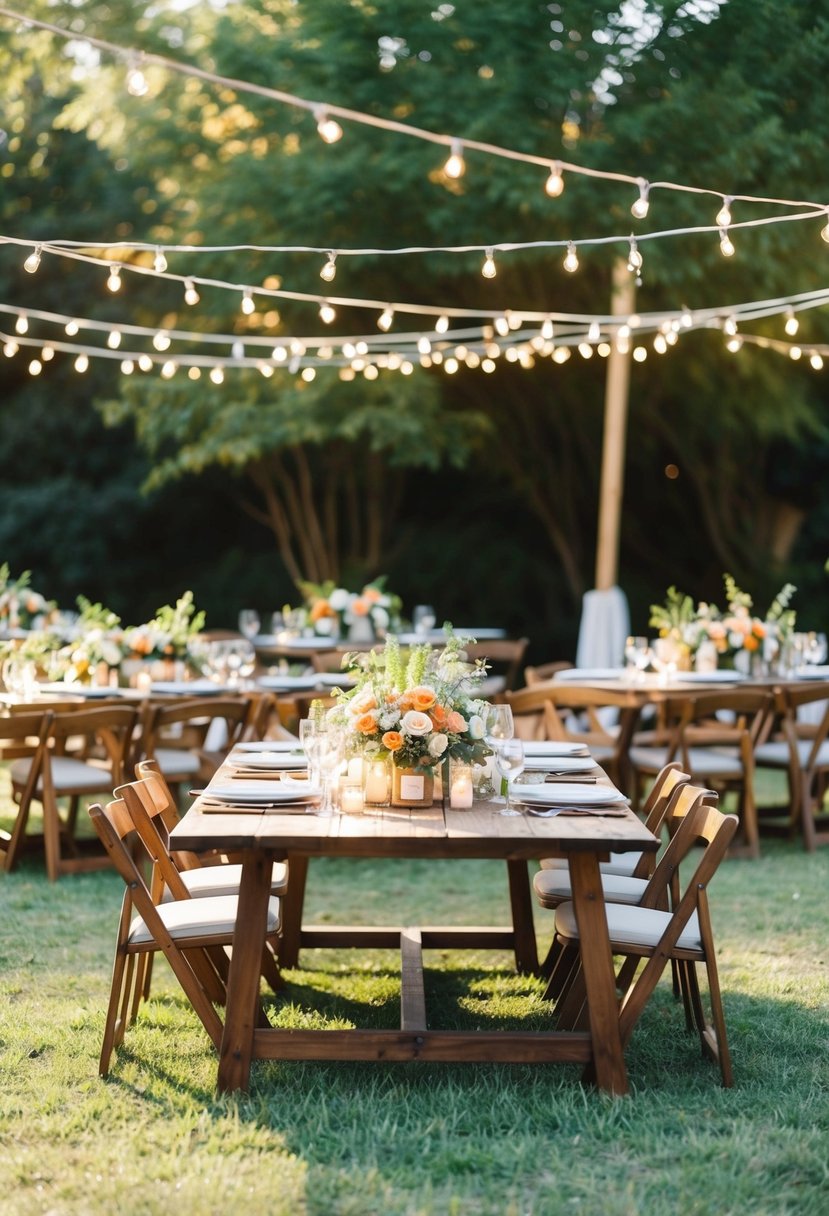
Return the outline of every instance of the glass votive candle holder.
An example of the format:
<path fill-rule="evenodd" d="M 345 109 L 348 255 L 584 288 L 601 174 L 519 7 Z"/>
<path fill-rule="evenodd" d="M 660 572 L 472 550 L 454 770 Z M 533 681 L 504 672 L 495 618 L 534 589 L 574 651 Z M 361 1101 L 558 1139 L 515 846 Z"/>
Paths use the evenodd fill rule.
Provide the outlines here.
<path fill-rule="evenodd" d="M 462 764 L 452 764 L 450 774 L 450 807 L 457 809 L 472 808 L 474 795 L 472 771 L 471 766 Z"/>
<path fill-rule="evenodd" d="M 363 764 L 363 795 L 365 805 L 371 807 L 389 806 L 391 793 L 391 776 L 389 764 L 386 759 L 366 759 Z"/>
<path fill-rule="evenodd" d="M 340 782 L 339 793 L 340 812 L 344 814 L 351 814 L 363 812 L 364 807 L 364 796 L 362 784 L 346 780 Z"/>

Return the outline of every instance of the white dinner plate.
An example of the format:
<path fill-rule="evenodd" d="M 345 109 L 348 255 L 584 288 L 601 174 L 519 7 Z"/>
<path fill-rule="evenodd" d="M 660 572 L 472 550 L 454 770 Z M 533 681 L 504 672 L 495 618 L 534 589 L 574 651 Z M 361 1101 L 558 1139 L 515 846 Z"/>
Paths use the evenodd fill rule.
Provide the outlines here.
<path fill-rule="evenodd" d="M 585 757 L 589 755 L 588 748 L 582 743 L 575 741 L 535 741 L 525 740 L 524 745 L 525 757 Z"/>
<path fill-rule="evenodd" d="M 742 681 L 745 677 L 742 673 L 732 670 L 718 668 L 709 672 L 687 671 L 679 671 L 675 673 L 674 680 L 680 683 L 685 682 L 705 684 L 710 683 L 733 683 Z"/>
<path fill-rule="evenodd" d="M 607 805 L 625 803 L 629 800 L 618 790 L 604 786 L 569 783 L 547 783 L 540 785 L 527 785 L 519 783 L 511 787 L 511 796 L 513 800 L 529 804 L 533 803 L 575 806 L 584 805 Z"/>
<path fill-rule="evenodd" d="M 280 739 L 276 740 L 265 740 L 236 743 L 233 751 L 291 753 L 302 754 L 302 746 L 299 739 Z"/>
<path fill-rule="evenodd" d="M 152 681 L 151 688 L 152 692 L 181 695 L 205 696 L 216 695 L 230 691 L 228 686 L 219 684 L 209 680 L 179 681 Z"/>
<path fill-rule="evenodd" d="M 829 666 L 821 665 L 813 665 L 797 668 L 793 674 L 793 678 L 800 680 L 829 680 Z"/>
<path fill-rule="evenodd" d="M 525 771 L 566 773 L 571 772 L 575 773 L 589 771 L 595 768 L 596 764 L 592 757 L 572 756 L 545 757 L 541 756 L 529 756 L 525 755 Z"/>
<path fill-rule="evenodd" d="M 283 783 L 274 781 L 254 781 L 236 781 L 231 784 L 218 784 L 209 788 L 207 795 L 210 799 L 235 804 L 254 805 L 279 802 L 294 803 L 319 797 L 321 793 L 320 787 L 307 782 L 290 780 Z"/>
<path fill-rule="evenodd" d="M 304 754 L 288 753 L 282 753 L 270 751 L 259 752 L 246 752 L 240 756 L 232 756 L 230 761 L 239 767 L 255 768 L 271 771 L 280 771 L 292 769 L 307 769 L 307 759 Z"/>
<path fill-rule="evenodd" d="M 271 691 L 289 691 L 310 690 L 315 688 L 320 684 L 317 674 L 295 676 L 288 675 L 266 676 L 260 677 L 257 682 L 261 688 Z"/>
<path fill-rule="evenodd" d="M 579 668 L 565 669 L 555 673 L 553 678 L 555 682 L 579 682 L 592 679 L 611 680 L 619 680 L 626 674 L 625 669 L 618 667 L 614 668 L 608 667 L 594 667 L 592 668 Z"/>

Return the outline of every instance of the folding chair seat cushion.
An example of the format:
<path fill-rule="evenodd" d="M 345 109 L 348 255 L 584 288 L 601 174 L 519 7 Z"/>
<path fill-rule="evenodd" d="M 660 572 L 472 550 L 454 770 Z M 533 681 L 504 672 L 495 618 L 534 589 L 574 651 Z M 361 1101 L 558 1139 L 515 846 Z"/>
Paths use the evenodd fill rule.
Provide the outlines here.
<path fill-rule="evenodd" d="M 189 870 L 180 871 L 180 876 L 191 897 L 201 899 L 219 896 L 237 896 L 241 882 L 242 864 L 231 863 L 212 866 L 203 866 Z M 288 879 L 288 867 L 286 863 L 275 862 L 272 869 L 271 892 L 274 896 L 283 895 L 287 889 Z M 162 903 L 169 903 L 174 897 L 166 886 L 162 898 Z"/>
<path fill-rule="evenodd" d="M 617 945 L 624 948 L 639 947 L 652 950 L 658 945 L 673 916 L 672 912 L 613 903 L 605 904 L 611 950 Z M 697 913 L 693 911 L 679 936 L 676 949 L 702 953 L 703 946 Z M 555 932 L 561 936 L 576 941 L 579 935 L 572 903 L 566 902 L 558 907 L 555 914 Z"/>
<path fill-rule="evenodd" d="M 572 898 L 572 893 L 569 872 L 561 869 L 538 870 L 533 879 L 533 888 L 542 906 L 554 907 Z M 623 904 L 638 904 L 647 889 L 648 880 L 612 874 L 602 873 L 601 878 L 604 901 Z"/>
<path fill-rule="evenodd" d="M 170 779 L 171 775 L 181 775 L 186 777 L 197 776 L 200 771 L 200 760 L 196 752 L 182 749 L 160 747 L 155 750 L 154 755 L 162 772 Z"/>
<path fill-rule="evenodd" d="M 734 753 L 716 748 L 696 748 L 692 746 L 688 750 L 688 764 L 696 780 L 702 780 L 713 775 L 738 778 L 743 776 L 743 766 L 740 757 Z M 630 749 L 629 756 L 630 762 L 634 769 L 646 772 L 659 772 L 668 761 L 668 747 L 635 747 Z"/>
<path fill-rule="evenodd" d="M 755 762 L 760 765 L 773 766 L 788 768 L 791 758 L 791 752 L 788 742 L 783 740 L 769 742 L 759 745 L 755 750 Z M 808 739 L 796 740 L 797 750 L 801 767 L 805 767 L 808 762 L 814 742 Z M 815 767 L 829 767 L 829 740 L 819 745 Z"/>
<path fill-rule="evenodd" d="M 64 790 L 68 791 L 82 788 L 91 792 L 105 791 L 111 793 L 112 783 L 112 775 L 110 769 L 70 757 L 57 756 L 50 759 L 53 784 L 58 795 Z M 32 761 L 28 758 L 22 758 L 12 762 L 10 768 L 13 784 L 24 784 L 28 777 Z M 42 791 L 42 778 L 38 778 L 37 791 Z"/>
<path fill-rule="evenodd" d="M 238 897 L 233 894 L 207 898 L 184 900 L 158 905 L 158 913 L 171 937 L 178 942 L 191 938 L 220 936 L 232 938 L 236 922 Z M 128 939 L 129 946 L 136 946 L 155 942 L 155 937 L 139 914 L 131 921 Z M 280 907 L 278 899 L 271 897 L 268 904 L 267 933 L 277 932 L 280 926 Z"/>
<path fill-rule="evenodd" d="M 619 853 L 610 852 L 610 861 L 600 863 L 600 871 L 602 875 L 613 875 L 630 877 L 633 873 L 642 857 L 641 852 Z M 559 870 L 568 871 L 568 863 L 566 858 L 542 858 L 540 865 L 542 870 Z"/>

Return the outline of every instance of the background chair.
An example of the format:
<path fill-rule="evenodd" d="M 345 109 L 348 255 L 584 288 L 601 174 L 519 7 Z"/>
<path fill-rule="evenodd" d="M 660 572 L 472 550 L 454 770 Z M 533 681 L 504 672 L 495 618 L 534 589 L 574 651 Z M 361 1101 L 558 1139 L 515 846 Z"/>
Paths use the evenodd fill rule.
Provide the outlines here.
<path fill-rule="evenodd" d="M 800 829 L 806 850 L 814 852 L 817 846 L 829 843 L 829 811 L 823 806 L 829 778 L 829 701 L 825 687 L 780 688 L 776 690 L 774 704 L 777 729 L 769 732 L 770 737 L 755 746 L 754 757 L 756 767 L 787 772 L 788 805 L 783 826 L 790 836 Z M 805 707 L 820 707 L 826 705 L 816 721 L 803 720 Z M 760 822 L 766 827 L 761 811 Z"/>
<path fill-rule="evenodd" d="M 11 778 L 14 795 L 22 800 L 26 790 L 30 790 L 30 798 L 41 802 L 43 814 L 43 832 L 47 874 L 54 882 L 61 874 L 94 870 L 108 865 L 107 857 L 100 854 L 83 855 L 86 844 L 76 838 L 77 817 L 81 797 L 109 796 L 114 787 L 123 782 L 131 753 L 138 712 L 135 707 L 120 702 L 89 709 L 73 707 L 67 711 L 52 711 L 47 733 L 40 752 L 39 771 L 31 788 L 32 766 L 38 763 L 37 757 L 23 758 L 11 762 Z M 12 868 L 22 846 L 29 808 L 22 810 L 22 802 L 7 856 L 7 867 Z M 60 814 L 60 802 L 67 799 L 65 815 Z"/>
<path fill-rule="evenodd" d="M 4 854 L 4 870 L 9 873 L 14 867 L 25 845 L 34 842 L 32 834 L 26 835 L 25 830 L 28 820 L 30 804 L 39 778 L 42 760 L 42 754 L 52 717 L 48 711 L 41 713 L 28 713 L 0 719 L 0 758 L 9 763 L 24 758 L 29 763 L 24 778 L 16 787 L 12 785 L 13 800 L 16 804 L 16 815 L 11 834 L 0 830 L 0 849 Z"/>
<path fill-rule="evenodd" d="M 146 708 L 143 732 L 138 758 L 155 759 L 168 784 L 176 789 L 183 783 L 206 783 L 213 776 L 227 753 L 243 734 L 251 713 L 251 699 L 241 695 L 234 697 L 193 698 L 172 702 L 150 702 Z"/>
<path fill-rule="evenodd" d="M 568 660 L 558 660 L 534 666 L 528 666 L 524 668 L 524 675 L 525 685 L 530 687 L 540 683 L 544 683 L 554 678 L 558 672 L 572 669 L 574 665 Z"/>
<path fill-rule="evenodd" d="M 480 695 L 492 698 L 517 687 L 520 681 L 521 667 L 529 641 L 526 637 L 517 639 L 499 639 L 465 644 L 463 648 L 470 663 L 480 659 L 486 659 L 488 670 Z"/>
<path fill-rule="evenodd" d="M 221 1042 L 222 1022 L 213 1004 L 225 1002 L 226 947 L 232 945 L 238 901 L 235 896 L 218 896 L 202 899 L 182 898 L 156 906 L 126 840 L 135 833 L 135 825 L 124 802 L 117 799 L 104 808 L 97 803 L 90 807 L 89 815 L 108 857 L 126 884 L 117 932 L 115 957 L 99 1067 L 100 1076 L 107 1076 L 113 1049 L 121 1044 L 127 1026 L 134 1018 L 137 1001 L 132 996 L 136 957 L 162 951 L 218 1052 Z M 270 899 L 267 925 L 268 941 L 274 942 L 279 929 L 279 900 Z"/>

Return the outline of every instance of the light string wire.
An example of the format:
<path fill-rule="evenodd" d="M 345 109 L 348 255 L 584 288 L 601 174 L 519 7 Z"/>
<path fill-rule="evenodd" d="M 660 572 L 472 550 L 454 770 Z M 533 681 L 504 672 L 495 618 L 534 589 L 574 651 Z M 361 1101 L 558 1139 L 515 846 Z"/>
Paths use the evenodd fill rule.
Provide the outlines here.
<path fill-rule="evenodd" d="M 322 101 L 314 101 L 280 90 L 211 72 L 166 56 L 133 48 L 126 48 L 89 34 L 79 34 L 0 5 L 0 16 L 49 32 L 69 42 L 82 41 L 123 61 L 157 66 L 237 91 L 258 95 L 315 114 L 322 113 L 360 125 L 373 127 L 451 148 L 460 144 L 464 150 L 474 150 L 491 156 L 548 168 L 552 166 L 575 175 L 646 187 L 649 193 L 660 190 L 715 197 L 725 201 L 827 209 L 826 205 L 810 200 L 793 200 L 743 194 L 667 181 L 649 181 L 641 176 L 586 167 L 554 157 L 525 153 L 486 142 L 433 131 Z"/>

